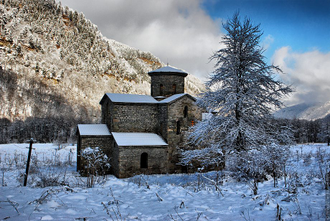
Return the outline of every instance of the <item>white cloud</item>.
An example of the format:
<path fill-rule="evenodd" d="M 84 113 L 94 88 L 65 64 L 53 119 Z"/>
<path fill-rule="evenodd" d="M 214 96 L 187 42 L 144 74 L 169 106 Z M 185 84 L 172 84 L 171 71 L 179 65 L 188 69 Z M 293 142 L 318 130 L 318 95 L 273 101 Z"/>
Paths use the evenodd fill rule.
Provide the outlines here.
<path fill-rule="evenodd" d="M 291 95 L 286 101 L 288 105 L 301 103 L 304 102 L 308 103 L 315 102 L 324 102 L 330 100 L 330 79 L 329 75 L 330 59 L 330 53 L 323 53 L 317 50 L 312 51 L 308 52 L 302 53 L 293 52 L 290 47 L 283 47 L 275 52 L 273 59 L 274 64 L 279 66 L 286 74 L 281 75 L 283 81 L 294 86 L 296 92 Z"/>
<path fill-rule="evenodd" d="M 202 78 L 207 77 L 209 73 L 213 71 L 213 64 L 209 64 L 209 58 L 214 52 L 220 48 L 221 35 L 220 30 L 221 23 L 211 19 L 200 6 L 202 0 L 165 0 L 167 1 L 143 0 L 139 1 L 133 0 L 100 0 L 91 2 L 90 0 L 62 0 L 62 6 L 66 5 L 78 11 L 82 11 L 93 23 L 97 24 L 102 33 L 107 37 L 113 39 L 144 51 L 149 51 L 158 57 L 164 62 L 168 62 L 172 65 L 184 69 L 190 73 Z"/>
<path fill-rule="evenodd" d="M 267 35 L 261 43 L 262 46 L 264 50 L 267 50 L 271 45 L 274 41 L 274 37 L 271 35 Z"/>

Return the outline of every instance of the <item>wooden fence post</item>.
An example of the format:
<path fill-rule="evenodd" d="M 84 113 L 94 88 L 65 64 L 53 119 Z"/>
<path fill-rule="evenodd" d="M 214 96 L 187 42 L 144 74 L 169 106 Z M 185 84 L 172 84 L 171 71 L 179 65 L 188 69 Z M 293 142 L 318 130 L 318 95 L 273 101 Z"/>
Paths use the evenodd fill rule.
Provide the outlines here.
<path fill-rule="evenodd" d="M 24 186 L 28 185 L 27 184 L 28 173 L 29 173 L 30 162 L 32 150 L 33 138 L 31 138 L 29 142 L 30 142 L 28 156 L 26 168 L 26 171 L 24 179 Z"/>

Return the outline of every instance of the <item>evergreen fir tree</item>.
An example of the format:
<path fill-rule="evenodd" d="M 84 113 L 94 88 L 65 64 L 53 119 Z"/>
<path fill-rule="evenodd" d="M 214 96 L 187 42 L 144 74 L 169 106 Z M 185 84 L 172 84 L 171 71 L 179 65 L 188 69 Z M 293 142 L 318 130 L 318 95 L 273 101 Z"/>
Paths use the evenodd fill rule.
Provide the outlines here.
<path fill-rule="evenodd" d="M 207 90 L 197 102 L 200 106 L 214 113 L 212 117 L 199 123 L 194 127 L 192 132 L 189 137 L 191 142 L 200 146 L 211 148 L 221 149 L 226 153 L 237 153 L 269 144 L 278 144 L 284 140 L 282 135 L 286 133 L 283 128 L 278 128 L 274 125 L 271 115 L 272 108 L 278 108 L 282 107 L 281 97 L 290 93 L 292 89 L 274 78 L 274 74 L 282 71 L 277 66 L 265 64 L 264 50 L 259 46 L 262 33 L 259 25 L 254 26 L 248 17 L 241 23 L 238 12 L 229 20 L 223 26 L 227 33 L 221 40 L 225 47 L 215 52 L 211 59 L 216 61 L 215 69 L 207 84 Z"/>

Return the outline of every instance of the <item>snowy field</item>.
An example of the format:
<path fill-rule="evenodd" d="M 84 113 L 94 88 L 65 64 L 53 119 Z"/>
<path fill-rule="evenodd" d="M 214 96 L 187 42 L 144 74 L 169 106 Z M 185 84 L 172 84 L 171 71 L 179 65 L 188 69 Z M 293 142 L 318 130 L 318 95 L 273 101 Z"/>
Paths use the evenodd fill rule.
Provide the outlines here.
<path fill-rule="evenodd" d="M 211 179 L 215 180 L 216 172 L 202 174 L 142 175 L 124 179 L 118 179 L 113 176 L 100 177 L 93 188 L 86 188 L 86 178 L 80 177 L 76 171 L 76 147 L 67 145 L 60 148 L 52 144 L 34 144 L 30 173 L 27 187 L 22 187 L 28 150 L 28 144 L 8 144 L 0 146 L 0 220 L 182 220 L 293 220 L 326 220 L 326 215 L 329 211 L 330 192 L 324 187 L 324 173 L 329 165 L 330 147 L 323 144 L 299 145 L 293 147 L 287 169 L 286 188 L 284 179 L 280 179 L 275 188 L 272 177 L 258 185 L 258 195 L 254 195 L 248 183 L 235 181 L 227 173 L 223 174 L 218 191 Z"/>

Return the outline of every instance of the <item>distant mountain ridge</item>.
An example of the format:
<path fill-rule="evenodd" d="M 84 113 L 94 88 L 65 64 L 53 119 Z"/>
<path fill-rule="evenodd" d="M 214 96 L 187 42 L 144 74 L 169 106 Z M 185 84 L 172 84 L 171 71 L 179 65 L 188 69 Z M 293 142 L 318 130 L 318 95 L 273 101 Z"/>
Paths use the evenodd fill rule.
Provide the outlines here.
<path fill-rule="evenodd" d="M 274 113 L 274 116 L 278 118 L 291 119 L 295 119 L 314 120 L 324 118 L 330 115 L 330 101 L 324 103 L 320 102 L 316 103 L 304 103 L 284 108 Z"/>
<path fill-rule="evenodd" d="M 60 105 L 70 106 L 68 115 L 75 117 L 81 115 L 93 121 L 97 121 L 99 117 L 99 101 L 105 92 L 119 93 L 150 94 L 150 80 L 147 73 L 164 65 L 159 59 L 150 53 L 138 50 L 116 41 L 105 38 L 98 30 L 96 26 L 86 19 L 83 14 L 72 11 L 67 7 L 63 7 L 52 0 L 3 0 L 0 4 L 0 64 L 3 70 L 3 79 L 0 83 L 1 103 L 0 118 L 6 118 L 12 121 L 17 119 L 24 120 L 28 117 L 38 116 L 43 117 L 64 115 Z M 188 93 L 195 94 L 199 93 L 203 85 L 196 77 L 189 76 L 186 83 Z"/>
<path fill-rule="evenodd" d="M 150 94 L 150 79 L 148 72 L 164 66 L 163 62 L 149 52 L 144 52 L 103 36 L 95 25 L 85 18 L 84 14 L 73 11 L 52 0 L 0 0 L 0 7 L 0 142 L 10 142 L 44 133 L 53 133 L 52 137 L 43 141 L 51 141 L 59 136 L 59 133 L 73 135 L 76 123 L 88 123 L 99 122 L 101 117 L 99 101 L 105 93 Z M 190 74 L 186 79 L 186 92 L 195 95 L 201 92 L 204 86 L 201 81 Z"/>

